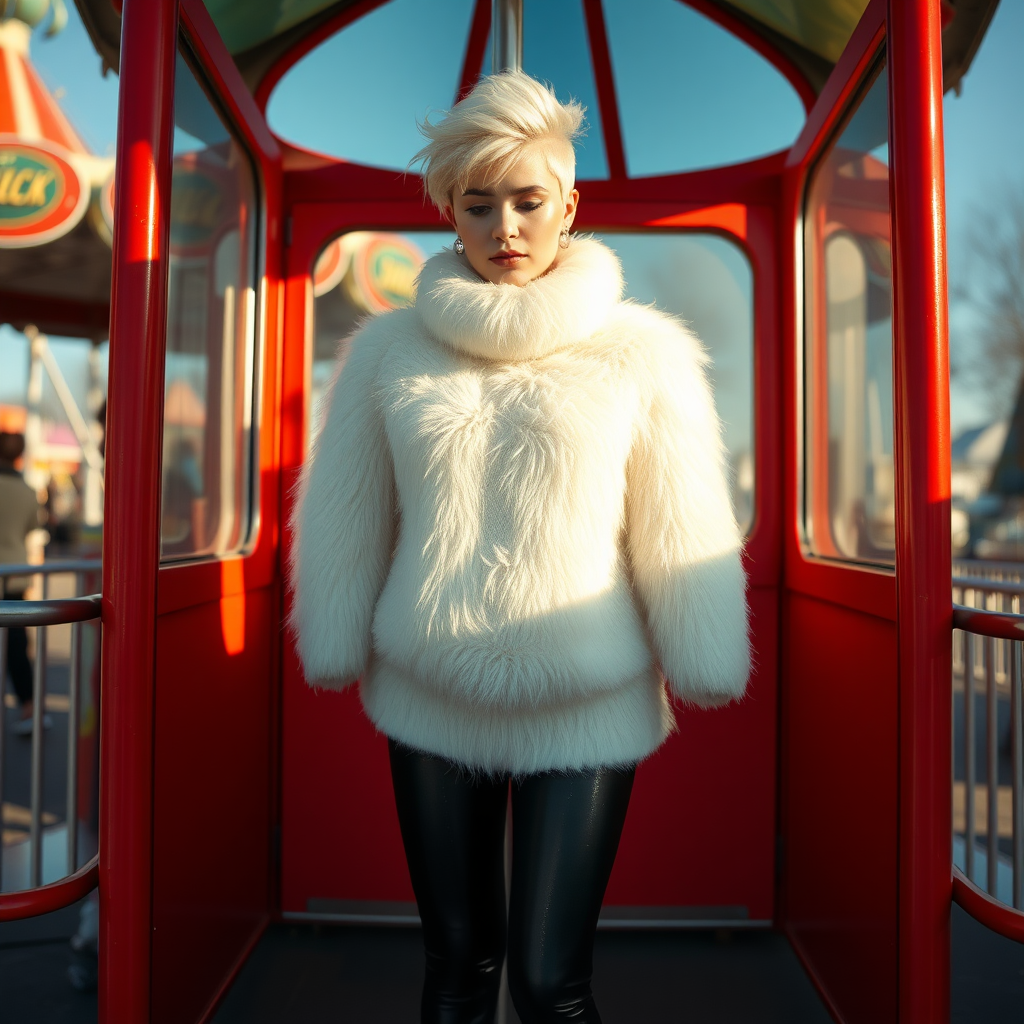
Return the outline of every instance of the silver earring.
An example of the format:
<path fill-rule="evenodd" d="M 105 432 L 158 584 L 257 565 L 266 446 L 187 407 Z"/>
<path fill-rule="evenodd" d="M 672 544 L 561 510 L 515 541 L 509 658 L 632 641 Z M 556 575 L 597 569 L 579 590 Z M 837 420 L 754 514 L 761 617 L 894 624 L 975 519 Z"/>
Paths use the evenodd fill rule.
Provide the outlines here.
<path fill-rule="evenodd" d="M 453 246 L 455 253 L 461 256 L 465 253 L 465 246 L 463 241 L 460 236 L 457 235 L 454 242 Z"/>
<path fill-rule="evenodd" d="M 561 231 L 559 239 L 559 244 L 560 248 L 565 249 L 569 248 L 570 240 L 569 229 L 566 225 Z"/>

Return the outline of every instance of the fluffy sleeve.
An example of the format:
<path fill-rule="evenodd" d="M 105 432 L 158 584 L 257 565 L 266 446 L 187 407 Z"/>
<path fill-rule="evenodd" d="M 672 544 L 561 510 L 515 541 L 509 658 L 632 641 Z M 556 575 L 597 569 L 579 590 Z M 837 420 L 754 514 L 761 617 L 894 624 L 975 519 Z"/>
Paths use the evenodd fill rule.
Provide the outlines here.
<path fill-rule="evenodd" d="M 647 393 L 627 468 L 627 542 L 636 591 L 645 609 L 656 655 L 673 692 L 683 700 L 704 707 L 720 706 L 743 696 L 750 670 L 745 574 L 741 562 L 742 539 L 732 509 L 727 486 L 721 430 L 706 373 L 707 358 L 698 340 L 675 321 L 649 309 L 635 310 L 641 322 L 646 321 L 643 340 Z"/>
<path fill-rule="evenodd" d="M 297 638 L 299 652 L 309 684 L 338 690 L 359 677 L 368 667 L 372 645 L 371 627 L 374 609 L 390 568 L 396 523 L 393 467 L 377 393 L 377 378 L 383 347 L 382 317 L 364 326 L 342 353 L 324 401 L 323 423 L 304 470 L 292 522 L 294 533 L 290 571 L 294 597 L 290 621 Z"/>

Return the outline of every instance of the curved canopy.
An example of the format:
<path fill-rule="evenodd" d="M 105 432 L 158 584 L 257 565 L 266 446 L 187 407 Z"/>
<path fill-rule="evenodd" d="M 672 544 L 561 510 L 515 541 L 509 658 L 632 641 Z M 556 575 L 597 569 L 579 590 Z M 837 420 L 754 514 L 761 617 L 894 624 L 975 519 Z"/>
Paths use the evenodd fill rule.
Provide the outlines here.
<path fill-rule="evenodd" d="M 867 5 L 868 0 L 788 0 L 784 5 L 775 0 L 688 0 L 691 6 L 728 27 L 753 39 L 797 70 L 814 94 L 819 93 Z M 254 92 L 268 71 L 307 37 L 342 16 L 347 9 L 355 6 L 368 7 L 366 0 L 205 0 L 207 7 L 247 83 Z M 955 88 L 969 67 L 999 0 L 955 0 L 943 4 L 945 26 L 943 40 L 945 89 Z M 95 47 L 109 67 L 118 67 L 120 19 L 109 0 L 75 0 Z M 490 1 L 483 0 L 489 22 Z"/>

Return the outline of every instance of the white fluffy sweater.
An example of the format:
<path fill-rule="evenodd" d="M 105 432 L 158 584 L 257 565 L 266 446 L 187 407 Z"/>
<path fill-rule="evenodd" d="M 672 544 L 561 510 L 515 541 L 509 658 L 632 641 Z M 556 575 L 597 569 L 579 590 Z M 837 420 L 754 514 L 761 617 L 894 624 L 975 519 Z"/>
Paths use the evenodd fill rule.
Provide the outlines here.
<path fill-rule="evenodd" d="M 421 271 L 416 306 L 378 316 L 366 323 L 347 346 L 326 400 L 325 419 L 301 487 L 295 520 L 293 625 L 308 682 L 336 690 L 359 678 L 365 711 L 385 735 L 484 770 L 527 772 L 639 761 L 658 747 L 674 726 L 664 681 L 686 702 L 712 707 L 743 696 L 749 670 L 745 580 L 723 466 L 723 450 L 700 342 L 674 319 L 622 298 L 622 277 L 615 254 L 595 240 L 577 239 L 548 273 L 520 288 L 484 282 L 451 251 L 432 256 Z"/>

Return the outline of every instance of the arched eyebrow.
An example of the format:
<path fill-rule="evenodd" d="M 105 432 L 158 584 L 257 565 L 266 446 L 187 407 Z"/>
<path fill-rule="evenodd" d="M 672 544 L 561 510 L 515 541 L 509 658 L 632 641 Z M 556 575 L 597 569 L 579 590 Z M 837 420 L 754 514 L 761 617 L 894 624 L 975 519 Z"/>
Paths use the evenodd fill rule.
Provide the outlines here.
<path fill-rule="evenodd" d="M 530 185 L 525 187 L 510 190 L 508 194 L 514 196 L 534 192 L 545 192 L 549 191 L 541 185 Z M 495 193 L 487 190 L 477 189 L 468 189 L 462 193 L 463 196 L 494 197 Z"/>

